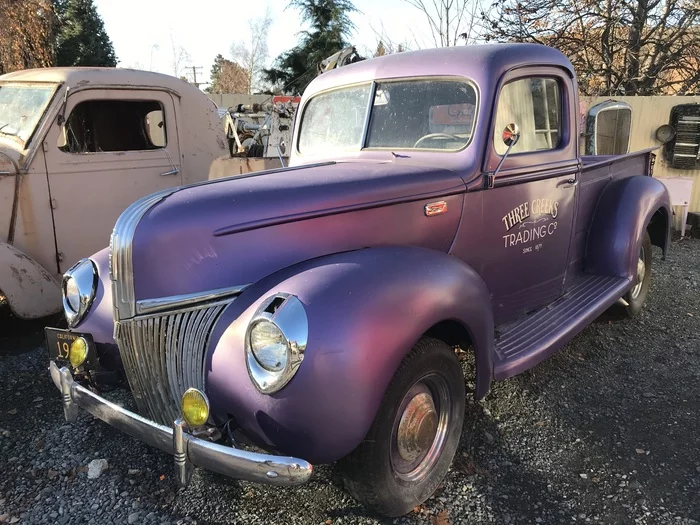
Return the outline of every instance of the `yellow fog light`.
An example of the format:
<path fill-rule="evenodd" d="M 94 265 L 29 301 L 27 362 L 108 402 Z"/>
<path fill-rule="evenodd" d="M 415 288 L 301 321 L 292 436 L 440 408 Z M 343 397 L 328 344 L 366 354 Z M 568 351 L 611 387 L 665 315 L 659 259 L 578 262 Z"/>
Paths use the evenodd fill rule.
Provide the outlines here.
<path fill-rule="evenodd" d="M 202 392 L 194 388 L 190 388 L 182 395 L 181 406 L 182 415 L 186 423 L 191 427 L 199 427 L 206 423 L 209 415 L 209 403 L 206 395 Z"/>
<path fill-rule="evenodd" d="M 69 351 L 69 360 L 72 366 L 76 368 L 83 364 L 87 358 L 88 350 L 88 345 L 86 340 L 82 337 L 77 337 L 71 344 Z"/>

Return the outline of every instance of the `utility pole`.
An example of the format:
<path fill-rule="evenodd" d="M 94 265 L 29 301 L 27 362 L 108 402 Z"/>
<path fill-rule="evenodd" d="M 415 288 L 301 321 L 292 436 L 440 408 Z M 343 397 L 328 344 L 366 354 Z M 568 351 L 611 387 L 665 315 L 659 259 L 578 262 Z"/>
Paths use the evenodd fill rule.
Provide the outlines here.
<path fill-rule="evenodd" d="M 193 81 L 192 83 L 199 89 L 200 83 L 197 82 L 197 71 L 202 69 L 202 67 L 200 66 L 188 66 L 190 67 L 187 67 L 192 69 Z"/>

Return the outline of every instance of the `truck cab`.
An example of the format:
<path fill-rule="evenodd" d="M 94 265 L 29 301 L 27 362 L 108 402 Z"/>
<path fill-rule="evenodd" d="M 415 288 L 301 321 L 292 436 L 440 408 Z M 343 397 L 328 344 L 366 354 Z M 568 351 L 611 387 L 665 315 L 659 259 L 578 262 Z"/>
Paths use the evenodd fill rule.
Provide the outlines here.
<path fill-rule="evenodd" d="M 20 318 L 37 318 L 59 310 L 61 305 L 58 280 L 74 263 L 104 246 L 118 217 L 130 203 L 147 194 L 207 179 L 211 160 L 225 152 L 225 143 L 214 104 L 197 88 L 173 77 L 149 72 L 110 68 L 47 68 L 14 72 L 0 77 L 0 235 L 0 292 L 6 296 L 11 309 Z M 32 279 L 17 279 L 22 274 L 32 275 Z"/>
<path fill-rule="evenodd" d="M 174 455 L 178 480 L 187 484 L 189 469 L 197 465 L 236 478 L 281 485 L 305 484 L 317 463 L 338 462 L 346 489 L 359 501 L 384 515 L 401 516 L 428 498 L 444 477 L 457 449 L 465 416 L 465 376 L 453 349 L 459 347 L 475 356 L 474 398 L 482 399 L 492 383 L 530 369 L 562 347 L 602 312 L 617 306 L 621 315 L 634 316 L 643 307 L 650 283 L 653 245 L 668 251 L 671 206 L 665 186 L 651 177 L 654 157 L 651 150 L 622 155 L 580 156 L 576 75 L 569 60 L 555 49 L 525 43 L 424 50 L 367 60 L 325 73 L 310 83 L 299 105 L 289 167 L 155 193 L 133 204 L 117 220 L 109 248 L 77 264 L 64 277 L 64 307 L 70 330 L 47 329 L 51 378 L 62 393 L 66 417 L 73 421 L 80 406 L 112 425 Z M 88 390 L 101 366 L 123 371 L 141 415 L 118 408 Z M 245 442 L 265 448 L 268 454 L 250 454 Z"/>

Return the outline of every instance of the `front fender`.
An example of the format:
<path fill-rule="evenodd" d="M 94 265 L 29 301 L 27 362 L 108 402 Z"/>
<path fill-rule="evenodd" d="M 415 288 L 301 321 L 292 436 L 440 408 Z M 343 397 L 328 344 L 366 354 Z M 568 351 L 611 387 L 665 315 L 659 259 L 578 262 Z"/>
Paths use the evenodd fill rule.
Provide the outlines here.
<path fill-rule="evenodd" d="M 589 232 L 585 260 L 586 272 L 626 277 L 632 280 L 635 274 L 638 255 L 645 230 L 656 213 L 661 214 L 652 236 L 652 243 L 662 248 L 665 256 L 669 247 L 671 216 L 670 198 L 666 188 L 660 181 L 647 176 L 634 176 L 611 182 L 605 189 L 598 202 Z"/>
<path fill-rule="evenodd" d="M 50 274 L 37 262 L 10 244 L 0 241 L 0 290 L 5 297 L 13 314 L 22 319 L 36 319 L 56 313 L 61 309 L 61 297 L 60 286 Z"/>
<path fill-rule="evenodd" d="M 83 320 L 73 329 L 78 332 L 85 332 L 91 334 L 97 346 L 97 354 L 100 366 L 107 370 L 120 371 L 123 367 L 117 344 L 114 338 L 114 320 L 111 282 L 109 275 L 109 248 L 105 248 L 90 257 L 97 270 L 98 277 L 96 293 L 91 305 Z"/>
<path fill-rule="evenodd" d="M 458 321 L 468 331 L 476 354 L 477 394 L 482 396 L 488 388 L 492 371 L 493 324 L 490 296 L 484 283 L 475 271 L 456 258 L 428 249 L 408 247 L 379 247 L 332 255 L 304 262 L 276 273 L 246 290 L 224 312 L 211 337 L 206 366 L 206 388 L 212 404 L 212 411 L 221 421 L 230 417 L 262 444 L 316 463 L 332 462 L 350 453 L 367 434 L 388 385 L 403 357 L 429 328 L 444 320 Z M 304 303 L 309 323 L 309 339 L 303 363 L 290 383 L 275 395 L 262 395 L 249 380 L 244 357 L 244 338 L 247 326 L 258 306 L 264 299 L 277 292 L 293 293 Z"/>

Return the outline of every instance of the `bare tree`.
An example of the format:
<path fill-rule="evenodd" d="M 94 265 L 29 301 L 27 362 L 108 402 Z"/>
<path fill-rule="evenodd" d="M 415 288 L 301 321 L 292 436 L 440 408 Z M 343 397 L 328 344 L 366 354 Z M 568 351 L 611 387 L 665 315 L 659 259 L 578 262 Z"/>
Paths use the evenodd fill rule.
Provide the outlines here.
<path fill-rule="evenodd" d="M 424 14 L 428 23 L 433 42 L 436 47 L 442 47 L 455 46 L 462 43 L 469 44 L 480 40 L 483 33 L 484 4 L 482 0 L 404 0 L 409 4 L 416 8 Z"/>
<path fill-rule="evenodd" d="M 376 44 L 373 48 L 365 46 L 364 51 L 364 55 L 374 57 L 393 54 L 405 51 L 410 51 L 411 49 L 420 47 L 417 42 L 413 45 L 408 43 L 406 40 L 398 41 L 388 34 L 384 26 L 383 22 L 380 22 L 379 28 L 375 27 L 370 21 L 369 26 L 375 36 Z"/>
<path fill-rule="evenodd" d="M 45 67 L 53 65 L 55 52 L 55 14 L 51 0 L 0 0 L 0 74 L 23 69 L 37 67 Z"/>
<path fill-rule="evenodd" d="M 570 58 L 577 72 L 581 92 L 586 95 L 626 95 L 687 94 L 700 92 L 700 1 L 692 0 L 531 0 L 526 3 L 519 0 L 503 0 L 488 18 L 491 38 L 503 41 L 535 42 L 558 48 Z"/>
<path fill-rule="evenodd" d="M 267 42 L 270 27 L 272 23 L 272 16 L 269 7 L 263 16 L 249 21 L 249 26 L 250 36 L 248 40 L 241 40 L 233 44 L 231 48 L 231 54 L 233 58 L 247 73 L 247 93 L 252 94 L 255 90 L 260 88 L 262 74 L 268 58 L 268 46 Z"/>
<path fill-rule="evenodd" d="M 184 47 L 176 43 L 171 32 L 170 36 L 172 48 L 172 61 L 171 61 L 173 76 L 180 78 L 182 75 L 182 69 L 191 62 L 191 57 Z"/>

